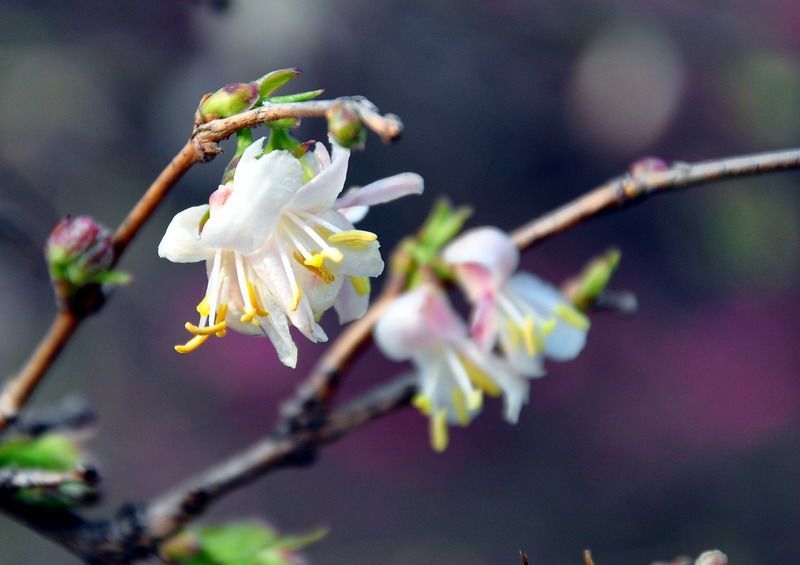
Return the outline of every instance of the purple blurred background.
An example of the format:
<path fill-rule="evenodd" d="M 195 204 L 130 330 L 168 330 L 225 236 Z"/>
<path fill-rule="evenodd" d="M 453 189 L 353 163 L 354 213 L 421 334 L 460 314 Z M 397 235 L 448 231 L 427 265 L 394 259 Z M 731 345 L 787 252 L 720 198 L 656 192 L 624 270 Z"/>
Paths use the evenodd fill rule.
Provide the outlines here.
<path fill-rule="evenodd" d="M 231 81 L 251 80 L 274 68 L 296 66 L 305 70 L 297 89 L 326 88 L 328 96 L 362 94 L 403 117 L 408 131 L 400 144 L 387 148 L 371 137 L 367 151 L 350 160 L 352 185 L 410 169 L 426 177 L 426 195 L 371 211 L 363 228 L 379 229 L 385 250 L 422 220 L 434 199 L 444 194 L 477 208 L 471 225 L 494 224 L 509 229 L 625 170 L 633 159 L 652 154 L 668 160 L 694 160 L 792 146 L 800 134 L 800 6 L 794 0 L 671 0 L 317 1 L 233 0 L 226 2 L 87 0 L 80 2 L 4 0 L 0 12 L 0 312 L 6 324 L 0 354 L 6 374 L 18 368 L 48 323 L 54 307 L 39 249 L 50 227 L 65 213 L 91 214 L 114 226 L 186 138 L 199 96 Z M 635 290 L 643 308 L 633 319 L 597 314 L 584 355 L 574 363 L 549 366 L 549 376 L 533 383 L 530 403 L 516 428 L 505 425 L 496 402 L 467 431 L 455 430 L 444 456 L 429 450 L 425 419 L 410 410 L 375 424 L 326 449 L 316 467 L 271 475 L 216 507 L 208 520 L 261 515 L 288 532 L 327 523 L 332 533 L 306 553 L 314 563 L 517 563 L 516 551 L 524 547 L 536 565 L 579 563 L 582 548 L 591 547 L 599 564 L 642 563 L 719 546 L 738 564 L 788 563 L 800 552 L 798 486 L 800 471 L 800 291 L 800 175 L 790 173 L 723 184 L 649 201 L 641 206 L 593 221 L 526 254 L 524 266 L 556 282 L 574 274 L 590 256 L 616 244 L 624 253 L 615 286 Z M 104 513 L 125 501 L 144 500 L 271 430 L 278 401 L 291 391 L 322 349 L 304 342 L 297 372 L 280 367 L 267 342 L 236 335 L 212 341 L 188 357 L 172 352 L 205 286 L 201 265 L 173 265 L 157 258 L 155 248 L 172 214 L 206 199 L 224 168 L 225 157 L 192 170 L 148 224 L 121 265 L 136 278 L 81 330 L 36 397 L 39 404 L 73 391 L 85 391 L 100 412 L 102 428 L 90 445 L 107 479 Z M 17 564 L 74 563 L 65 553 L 4 518 L 0 519 L 0 562 Z M 396 370 L 373 352 L 359 362 L 349 382 L 356 392 Z M 308 120 L 304 137 L 324 136 L 323 124 Z"/>

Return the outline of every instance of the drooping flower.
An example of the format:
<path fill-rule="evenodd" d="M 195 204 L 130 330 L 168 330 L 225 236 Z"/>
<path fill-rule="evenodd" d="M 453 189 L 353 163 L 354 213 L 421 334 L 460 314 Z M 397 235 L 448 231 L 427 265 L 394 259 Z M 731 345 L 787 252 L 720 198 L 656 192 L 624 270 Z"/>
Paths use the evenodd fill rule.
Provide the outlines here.
<path fill-rule="evenodd" d="M 483 351 L 470 339 L 467 327 L 452 308 L 444 294 L 437 288 L 429 284 L 424 284 L 416 289 L 399 297 L 379 320 L 374 332 L 376 343 L 387 357 L 395 361 L 411 360 L 417 372 L 418 392 L 414 399 L 414 405 L 430 418 L 431 445 L 438 451 L 444 450 L 448 442 L 447 424 L 467 425 L 480 410 L 484 393 L 494 396 L 504 395 L 506 420 L 513 423 L 517 421 L 520 410 L 528 396 L 528 381 L 514 373 L 506 362 L 490 353 Z"/>
<path fill-rule="evenodd" d="M 342 322 L 360 317 L 366 309 L 369 292 L 369 278 L 379 275 L 384 270 L 375 233 L 354 229 L 352 224 L 338 209 L 343 206 L 336 201 L 345 181 L 349 151 L 334 145 L 332 160 L 322 143 L 299 160 L 288 151 L 278 150 L 265 154 L 263 137 L 250 145 L 241 156 L 231 183 L 220 187 L 210 197 L 209 204 L 187 209 L 175 216 L 159 246 L 159 255 L 175 262 L 206 261 L 209 281 L 205 296 L 198 306 L 199 325 L 186 324 L 186 329 L 195 336 L 186 344 L 175 348 L 180 352 L 192 351 L 211 335 L 223 335 L 228 327 L 244 333 L 268 336 L 275 345 L 282 363 L 293 367 L 296 362 L 296 347 L 290 336 L 287 320 L 312 341 L 324 341 L 328 338 L 317 322 L 325 311 L 335 305 Z M 418 175 L 407 173 L 363 187 L 345 201 L 347 207 L 366 206 L 422 191 L 422 180 Z M 382 187 L 392 178 L 399 179 L 388 194 Z"/>
<path fill-rule="evenodd" d="M 586 316 L 574 307 L 555 287 L 527 272 L 514 273 L 519 265 L 519 252 L 515 244 L 504 231 L 492 227 L 483 227 L 468 231 L 448 245 L 443 252 L 443 260 L 454 268 L 458 282 L 474 307 L 471 323 L 471 331 L 474 339 L 487 352 L 498 344 L 514 369 L 528 377 L 543 375 L 542 357 L 563 361 L 574 359 L 584 347 L 590 323 Z"/>

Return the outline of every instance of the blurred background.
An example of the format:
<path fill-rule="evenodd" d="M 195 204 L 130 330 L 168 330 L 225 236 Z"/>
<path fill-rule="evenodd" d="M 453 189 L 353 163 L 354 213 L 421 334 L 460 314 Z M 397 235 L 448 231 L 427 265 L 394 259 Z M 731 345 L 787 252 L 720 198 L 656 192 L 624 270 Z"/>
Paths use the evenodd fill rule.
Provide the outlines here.
<path fill-rule="evenodd" d="M 794 0 L 484 0 L 351 0 L 108 1 L 2 0 L 0 23 L 0 315 L 5 323 L 0 353 L 6 375 L 19 367 L 48 324 L 54 308 L 40 249 L 49 229 L 64 214 L 89 214 L 115 226 L 188 136 L 199 96 L 229 82 L 255 79 L 270 69 L 293 66 L 304 69 L 295 90 L 325 87 L 328 96 L 362 94 L 405 120 L 407 134 L 391 148 L 370 137 L 367 151 L 351 158 L 349 182 L 355 185 L 409 169 L 426 177 L 426 195 L 371 211 L 363 229 L 379 229 L 385 250 L 422 221 L 434 199 L 442 195 L 477 208 L 470 225 L 493 224 L 510 229 L 618 174 L 643 155 L 687 161 L 794 146 L 800 134 L 800 5 Z M 426 420 L 411 409 L 372 425 L 327 449 L 311 469 L 281 471 L 232 496 L 207 516 L 210 522 L 236 517 L 263 517 L 286 532 L 330 525 L 329 537 L 306 551 L 312 563 L 452 564 L 517 563 L 517 549 L 525 549 L 535 565 L 580 563 L 582 548 L 591 547 L 599 565 L 644 563 L 720 546 L 736 564 L 787 563 L 800 551 L 797 477 L 800 473 L 800 252 L 800 174 L 787 173 L 722 184 L 658 198 L 635 208 L 594 220 L 525 254 L 524 266 L 557 283 L 576 273 L 590 256 L 618 244 L 624 257 L 614 285 L 637 292 L 642 310 L 633 318 L 596 314 L 585 353 L 575 363 L 550 364 L 548 377 L 533 383 L 530 402 L 516 428 L 504 424 L 496 401 L 468 430 L 454 430 L 449 451 L 440 456 L 429 450 Z M 189 357 L 173 353 L 206 285 L 201 265 L 171 265 L 156 256 L 156 246 L 173 213 L 204 201 L 219 179 L 226 157 L 192 168 L 148 224 L 121 264 L 135 279 L 81 330 L 35 398 L 37 405 L 83 390 L 98 409 L 102 425 L 89 446 L 107 480 L 103 514 L 126 501 L 144 500 L 270 431 L 279 400 L 290 393 L 322 349 L 303 342 L 297 371 L 282 368 L 267 342 L 237 335 L 211 341 Z M 2 517 L 0 524 L 0 563 L 75 563 L 66 553 Z M 352 394 L 403 368 L 388 365 L 374 351 L 360 360 L 347 384 Z M 310 119 L 303 126 L 303 138 L 324 137 L 324 123 Z M 335 316 L 329 313 L 324 326 L 335 334 Z"/>

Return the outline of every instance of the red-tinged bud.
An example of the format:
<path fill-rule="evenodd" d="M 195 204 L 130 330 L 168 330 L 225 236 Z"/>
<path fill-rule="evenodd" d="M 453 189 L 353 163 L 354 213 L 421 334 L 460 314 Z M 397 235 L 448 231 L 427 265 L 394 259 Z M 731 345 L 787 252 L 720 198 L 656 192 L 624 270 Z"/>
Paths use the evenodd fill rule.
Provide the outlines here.
<path fill-rule="evenodd" d="M 668 163 L 659 158 L 653 157 L 647 157 L 640 159 L 631 164 L 630 169 L 630 173 L 634 178 L 645 174 L 664 171 L 668 169 L 669 167 Z"/>
<path fill-rule="evenodd" d="M 259 98 L 259 88 L 256 82 L 249 83 L 231 83 L 220 89 L 204 100 L 199 110 L 204 119 L 209 120 L 217 118 L 223 118 L 232 116 L 252 108 Z"/>
<path fill-rule="evenodd" d="M 339 102 L 334 105 L 327 113 L 328 129 L 333 139 L 342 147 L 362 149 L 366 139 L 366 132 L 358 114 L 354 111 L 352 107 L 345 103 Z"/>
<path fill-rule="evenodd" d="M 72 302 L 82 288 L 94 285 L 99 289 L 102 284 L 119 284 L 127 281 L 127 275 L 110 270 L 114 258 L 112 240 L 112 235 L 109 229 L 88 216 L 66 217 L 56 225 L 47 240 L 44 251 L 56 295 L 60 302 L 72 308 Z M 86 313 L 95 307 L 99 300 L 91 299 L 92 307 L 79 307 Z"/>

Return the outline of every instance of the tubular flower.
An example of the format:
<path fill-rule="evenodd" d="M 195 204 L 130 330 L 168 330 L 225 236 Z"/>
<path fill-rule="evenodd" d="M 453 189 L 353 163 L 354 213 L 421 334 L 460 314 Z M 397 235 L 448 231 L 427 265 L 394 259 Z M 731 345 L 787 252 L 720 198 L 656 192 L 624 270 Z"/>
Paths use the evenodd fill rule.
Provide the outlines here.
<path fill-rule="evenodd" d="M 443 293 L 433 286 L 425 284 L 397 299 L 378 322 L 374 333 L 377 344 L 386 356 L 395 361 L 410 360 L 415 367 L 418 380 L 418 392 L 413 401 L 415 406 L 430 418 L 430 433 L 432 448 L 442 452 L 448 444 L 447 424 L 468 425 L 481 408 L 484 393 L 494 396 L 504 395 L 506 420 L 516 423 L 521 408 L 528 398 L 528 382 L 515 374 L 503 360 L 478 348 L 469 338 L 467 327 L 453 310 Z"/>
<path fill-rule="evenodd" d="M 498 344 L 514 369 L 527 376 L 534 377 L 543 375 L 542 356 L 563 362 L 575 358 L 584 347 L 590 323 L 586 316 L 574 307 L 556 288 L 527 272 L 514 273 L 519 263 L 519 251 L 506 233 L 494 227 L 483 227 L 468 231 L 450 244 L 443 252 L 443 259 L 454 268 L 458 282 L 474 307 L 471 324 L 472 336 L 484 351 L 490 351 Z"/>
<path fill-rule="evenodd" d="M 211 335 L 223 335 L 228 327 L 244 333 L 268 336 L 275 345 L 282 363 L 295 367 L 297 351 L 288 330 L 288 321 L 312 341 L 324 341 L 328 338 L 317 322 L 325 311 L 335 305 L 342 321 L 362 316 L 369 298 L 369 277 L 380 275 L 383 266 L 376 234 L 356 229 L 338 209 L 337 198 L 344 185 L 349 151 L 334 145 L 333 160 L 322 144 L 317 144 L 315 151 L 298 159 L 287 151 L 272 151 L 264 155 L 263 137 L 249 146 L 241 156 L 231 183 L 220 187 L 210 196 L 209 205 L 190 208 L 176 215 L 170 224 L 159 246 L 159 255 L 175 262 L 206 261 L 209 279 L 206 295 L 198 306 L 200 321 L 197 326 L 187 323 L 186 329 L 195 335 L 187 344 L 175 347 L 181 353 L 193 350 Z M 348 206 L 364 206 L 423 191 L 419 175 L 407 174 L 397 176 L 403 179 L 389 196 L 368 185 L 349 198 Z"/>

